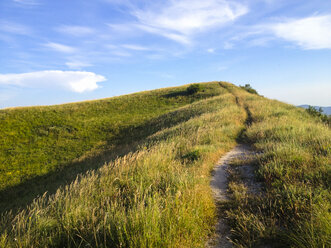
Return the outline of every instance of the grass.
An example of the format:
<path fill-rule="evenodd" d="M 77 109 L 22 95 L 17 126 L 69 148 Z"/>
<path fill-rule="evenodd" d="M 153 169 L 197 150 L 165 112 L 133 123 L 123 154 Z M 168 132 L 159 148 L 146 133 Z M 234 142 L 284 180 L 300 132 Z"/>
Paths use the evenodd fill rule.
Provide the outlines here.
<path fill-rule="evenodd" d="M 12 109 L 0 110 L 0 183 L 0 189 L 20 183 L 29 178 L 47 173 L 70 163 L 75 159 L 86 156 L 97 151 L 108 149 L 125 133 L 130 129 L 142 124 L 150 119 L 200 99 L 220 94 L 220 90 L 217 84 L 204 85 L 204 91 L 194 94 L 174 95 L 185 91 L 186 87 L 182 87 L 146 92 L 101 100 L 71 104 L 47 107 L 14 108 Z"/>
<path fill-rule="evenodd" d="M 52 196 L 39 197 L 31 205 L 14 216 L 9 213 L 2 216 L 0 244 L 5 247 L 190 247 L 203 247 L 212 231 L 215 221 L 215 208 L 209 185 L 209 173 L 221 154 L 232 148 L 246 118 L 244 110 L 235 104 L 235 97 L 231 94 L 225 94 L 196 102 L 178 109 L 171 114 L 173 120 L 182 115 L 189 116 L 185 121 L 163 129 L 148 136 L 135 152 L 115 160 L 97 170 L 93 170 L 77 178 L 75 182 L 59 190 Z M 168 123 L 166 119 L 159 119 L 159 124 Z M 199 154 L 191 160 L 192 154 Z"/>
<path fill-rule="evenodd" d="M 265 191 L 263 195 L 257 196 L 246 194 L 244 189 L 240 188 L 240 180 L 234 180 L 236 186 L 234 191 L 237 196 L 234 201 L 235 206 L 228 211 L 228 217 L 234 230 L 233 241 L 239 247 L 255 247 L 267 243 L 273 247 L 331 247 L 330 187 L 331 163 L 331 130 L 321 119 L 312 117 L 305 111 L 283 103 L 244 93 L 232 87 L 231 91 L 238 97 L 240 102 L 249 110 L 251 117 L 251 125 L 247 127 L 245 134 L 246 141 L 252 144 L 261 154 L 257 156 L 254 163 L 258 166 L 257 175 L 264 183 Z"/>
<path fill-rule="evenodd" d="M 47 181 L 58 182 L 53 194 L 45 194 L 34 199 L 33 203 L 17 212 L 11 211 L 2 214 L 0 224 L 0 247 L 205 247 L 207 241 L 213 233 L 217 215 L 209 184 L 211 170 L 220 156 L 240 142 L 249 142 L 260 154 L 249 160 L 257 169 L 257 178 L 263 185 L 262 194 L 251 195 L 235 172 L 231 174 L 229 185 L 233 198 L 223 209 L 233 230 L 231 238 L 236 247 L 259 247 L 267 244 L 271 247 L 331 247 L 330 180 L 331 128 L 320 119 L 311 115 L 307 111 L 276 101 L 270 100 L 225 82 L 202 84 L 200 90 L 193 94 L 187 94 L 187 86 L 140 93 L 126 96 L 84 103 L 47 107 L 5 110 L 0 114 L 7 124 L 5 139 L 13 145 L 17 155 L 16 160 L 10 152 L 0 156 L 10 158 L 24 173 L 31 168 L 39 168 L 16 182 L 16 187 L 10 180 L 4 187 L 3 193 L 18 188 L 12 199 L 18 198 L 22 189 L 40 183 L 47 186 Z M 30 144 L 14 140 L 30 140 L 35 152 L 27 153 Z M 10 162 L 0 172 L 9 173 Z M 30 161 L 31 165 L 19 163 L 15 160 Z M 47 128 L 39 129 L 44 120 Z M 40 130 L 48 131 L 43 137 Z M 71 133 L 64 130 L 76 130 Z M 5 204 L 11 205 L 6 199 Z"/>
<path fill-rule="evenodd" d="M 176 119 L 166 114 L 179 108 L 197 101 L 224 93 L 223 89 L 216 83 L 203 84 L 201 90 L 195 94 L 187 94 L 187 86 L 156 90 L 100 100 L 54 106 L 19 108 L 0 110 L 0 199 L 0 212 L 16 206 L 20 206 L 47 191 L 54 193 L 59 186 L 74 180 L 77 174 L 101 165 L 113 158 L 134 150 L 134 143 L 139 141 L 162 128 L 168 127 L 191 117 L 184 113 L 180 116 L 175 113 Z M 167 122 L 158 125 L 159 118 Z"/>

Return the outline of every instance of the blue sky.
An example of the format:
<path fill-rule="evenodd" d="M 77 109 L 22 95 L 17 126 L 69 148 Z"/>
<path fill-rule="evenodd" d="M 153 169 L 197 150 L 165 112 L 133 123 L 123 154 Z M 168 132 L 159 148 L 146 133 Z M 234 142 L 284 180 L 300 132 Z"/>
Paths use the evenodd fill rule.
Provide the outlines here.
<path fill-rule="evenodd" d="M 188 83 L 221 80 L 243 85 L 249 83 L 263 95 L 297 105 L 303 104 L 331 106 L 331 5 L 329 0 L 203 0 L 72 0 L 1 0 L 0 8 L 0 108 L 6 107 L 54 104 L 107 97 L 151 89 L 180 85 Z"/>

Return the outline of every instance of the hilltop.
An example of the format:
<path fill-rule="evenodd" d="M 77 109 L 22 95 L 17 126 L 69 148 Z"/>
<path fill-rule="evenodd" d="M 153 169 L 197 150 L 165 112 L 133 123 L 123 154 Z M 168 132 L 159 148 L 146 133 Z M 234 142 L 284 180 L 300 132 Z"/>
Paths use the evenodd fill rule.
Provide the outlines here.
<path fill-rule="evenodd" d="M 214 232 L 218 216 L 225 218 L 233 231 L 230 238 L 237 247 L 257 247 L 263 245 L 274 247 L 327 247 L 330 243 L 331 226 L 330 200 L 331 129 L 326 123 L 303 109 L 259 96 L 257 92 L 225 82 L 211 82 L 156 90 L 94 101 L 52 106 L 4 109 L 0 111 L 0 199 L 1 220 L 0 225 L 0 247 L 204 247 Z M 253 175 L 261 186 L 261 194 L 252 194 L 236 173 L 229 174 L 229 199 L 226 203 L 215 202 L 210 186 L 211 172 L 221 156 L 235 147 L 238 143 L 245 144 L 255 151 L 253 156 L 244 160 L 255 168 Z M 234 171 L 241 166 L 240 161 L 233 161 L 230 166 Z"/>

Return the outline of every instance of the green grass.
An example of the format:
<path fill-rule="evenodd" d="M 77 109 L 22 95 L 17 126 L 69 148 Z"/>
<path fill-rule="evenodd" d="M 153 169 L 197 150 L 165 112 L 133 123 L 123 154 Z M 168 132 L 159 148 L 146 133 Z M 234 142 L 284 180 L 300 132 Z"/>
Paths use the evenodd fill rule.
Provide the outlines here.
<path fill-rule="evenodd" d="M 177 108 L 201 99 L 221 94 L 222 90 L 217 84 L 205 84 L 202 91 L 195 94 L 186 94 L 186 86 L 146 92 L 100 100 L 46 107 L 17 108 L 0 110 L 0 190 L 19 184 L 38 175 L 43 175 L 69 165 L 74 161 L 106 151 L 113 148 L 119 143 L 128 143 L 143 138 L 146 133 L 145 129 L 142 133 L 132 133 L 132 130 L 150 120 Z"/>
<path fill-rule="evenodd" d="M 237 247 L 256 247 L 267 244 L 271 247 L 331 247 L 331 219 L 330 210 L 331 134 L 330 127 L 304 110 L 276 101 L 270 100 L 224 82 L 201 84 L 201 90 L 189 95 L 186 86 L 139 93 L 131 95 L 89 102 L 47 107 L 0 110 L 1 125 L 5 131 L 1 135 L 1 141 L 4 146 L 0 158 L 2 162 L 1 175 L 5 179 L 0 196 L 7 207 L 24 196 L 21 192 L 27 192 L 30 197 L 21 201 L 26 203 L 36 196 L 44 193 L 43 188 L 52 188 L 51 194 L 45 194 L 20 211 L 3 213 L 0 218 L 0 247 L 205 247 L 207 241 L 215 230 L 217 211 L 210 187 L 210 172 L 220 156 L 240 142 L 248 142 L 261 153 L 249 161 L 257 167 L 257 177 L 263 185 L 263 195 L 250 195 L 235 174 L 231 176 L 230 188 L 234 197 L 222 210 L 233 230 L 231 239 Z M 13 168 L 20 172 L 10 178 L 8 172 L 14 172 Z"/>
<path fill-rule="evenodd" d="M 203 247 L 212 231 L 215 223 L 215 207 L 210 190 L 209 183 L 210 171 L 220 155 L 234 146 L 236 138 L 242 129 L 246 116 L 245 111 L 235 104 L 235 97 L 217 84 L 223 94 L 184 106 L 158 118 L 157 124 L 163 128 L 147 137 L 135 153 L 130 153 L 107 164 L 99 169 L 88 172 L 66 187 L 58 190 L 55 195 L 38 198 L 26 209 L 13 216 L 9 213 L 3 215 L 0 228 L 1 235 L 0 244 L 5 247 L 170 247 Z M 167 124 L 170 120 L 175 121 L 180 119 L 185 120 L 171 126 Z M 199 154 L 193 159 L 186 159 L 193 154 Z"/>
<path fill-rule="evenodd" d="M 251 124 L 245 132 L 246 141 L 251 143 L 262 154 L 257 156 L 255 163 L 258 168 L 257 175 L 264 183 L 265 191 L 262 196 L 254 196 L 246 194 L 239 186 L 235 191 L 237 196 L 234 201 L 235 206 L 229 210 L 228 215 L 234 231 L 233 240 L 239 247 L 255 247 L 266 242 L 273 247 L 331 247 L 330 185 L 331 177 L 331 130 L 321 119 L 312 117 L 304 110 L 276 101 L 269 100 L 261 97 L 243 93 L 234 88 L 230 90 L 239 98 L 241 103 L 247 107 L 251 116 Z"/>

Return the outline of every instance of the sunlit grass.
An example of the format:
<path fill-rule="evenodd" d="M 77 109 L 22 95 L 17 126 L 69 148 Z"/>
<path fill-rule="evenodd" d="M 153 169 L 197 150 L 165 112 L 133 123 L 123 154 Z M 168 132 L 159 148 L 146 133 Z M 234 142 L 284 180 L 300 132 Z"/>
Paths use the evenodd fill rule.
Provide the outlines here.
<path fill-rule="evenodd" d="M 246 118 L 244 110 L 235 104 L 235 98 L 229 93 L 224 95 L 201 101 L 179 109 L 173 117 L 186 113 L 190 113 L 192 117 L 185 122 L 162 130 L 150 136 L 137 152 L 129 154 L 110 163 L 97 170 L 87 173 L 65 188 L 59 189 L 54 196 L 38 198 L 28 209 L 19 212 L 9 226 L 10 214 L 3 216 L 1 231 L 1 245 L 8 247 L 167 247 L 204 247 L 209 235 L 212 231 L 215 223 L 215 207 L 209 185 L 210 172 L 214 164 L 224 152 L 232 148 Z M 188 160 L 183 157 L 193 151 L 198 151 L 199 156 L 193 160 Z M 198 112 L 202 114 L 197 116 L 193 113 Z"/>
<path fill-rule="evenodd" d="M 231 209 L 228 214 L 233 224 L 234 232 L 233 240 L 239 247 L 254 247 L 264 242 L 271 244 L 276 247 L 331 247 L 330 183 L 331 161 L 331 128 L 317 118 L 313 118 L 303 110 L 277 101 L 273 101 L 257 96 L 249 95 L 232 88 L 232 92 L 239 98 L 241 103 L 247 107 L 251 114 L 252 123 L 245 132 L 246 141 L 252 143 L 261 154 L 257 156 L 258 166 L 257 176 L 265 183 L 265 193 L 260 196 L 243 195 L 236 199 L 237 208 Z"/>
<path fill-rule="evenodd" d="M 216 82 L 202 85 L 202 90 L 194 94 L 188 94 L 186 90 L 187 86 L 156 90 L 100 100 L 53 106 L 47 106 L 5 109 L 0 111 L 0 190 L 4 189 L 9 186 L 17 185 L 29 179 L 39 175 L 43 175 L 70 165 L 74 160 L 81 159 L 101 153 L 113 148 L 119 143 L 130 143 L 145 137 L 131 131 L 146 122 L 170 111 L 198 100 L 221 94 L 224 90 Z"/>
<path fill-rule="evenodd" d="M 272 247 L 331 247 L 331 229 L 330 200 L 331 130 L 321 120 L 296 107 L 248 93 L 244 90 L 227 83 L 204 84 L 205 89 L 191 94 L 185 92 L 187 86 L 142 93 L 94 102 L 32 109 L 21 109 L 13 110 L 17 118 L 37 119 L 40 113 L 44 121 L 57 119 L 59 124 L 42 130 L 49 132 L 38 153 L 23 153 L 28 161 L 40 161 L 44 158 L 57 162 L 44 171 L 51 174 L 53 169 L 65 164 L 56 161 L 84 160 L 87 156 L 94 162 L 96 154 L 111 150 L 113 155 L 108 163 L 79 175 L 75 181 L 59 188 L 54 195 L 44 195 L 18 213 L 7 212 L 0 217 L 0 247 L 204 247 L 209 236 L 215 231 L 216 211 L 209 184 L 211 170 L 220 156 L 240 142 L 249 142 L 260 154 L 248 160 L 257 167 L 257 178 L 263 184 L 262 195 L 252 195 L 237 175 L 231 174 L 229 188 L 233 198 L 223 209 L 232 229 L 232 240 L 237 247 L 255 247 L 266 244 Z M 34 128 L 17 128 L 13 117 L 9 115 L 13 123 L 6 130 L 6 139 L 10 140 L 12 132 L 14 145 L 16 137 L 34 137 L 32 144 L 38 144 L 39 134 L 30 136 L 27 131 Z M 77 130 L 75 134 L 62 133 L 63 129 L 73 125 Z M 29 143 L 23 143 L 17 149 L 27 149 Z M 55 145 L 54 156 L 46 151 Z M 11 110 L 0 113 L 4 120 Z M 84 140 L 90 132 L 93 138 Z M 42 163 L 35 167 L 42 170 Z M 236 160 L 233 166 L 241 166 Z M 55 140 L 48 145 L 48 139 Z M 60 134 L 55 137 L 52 132 Z"/>

